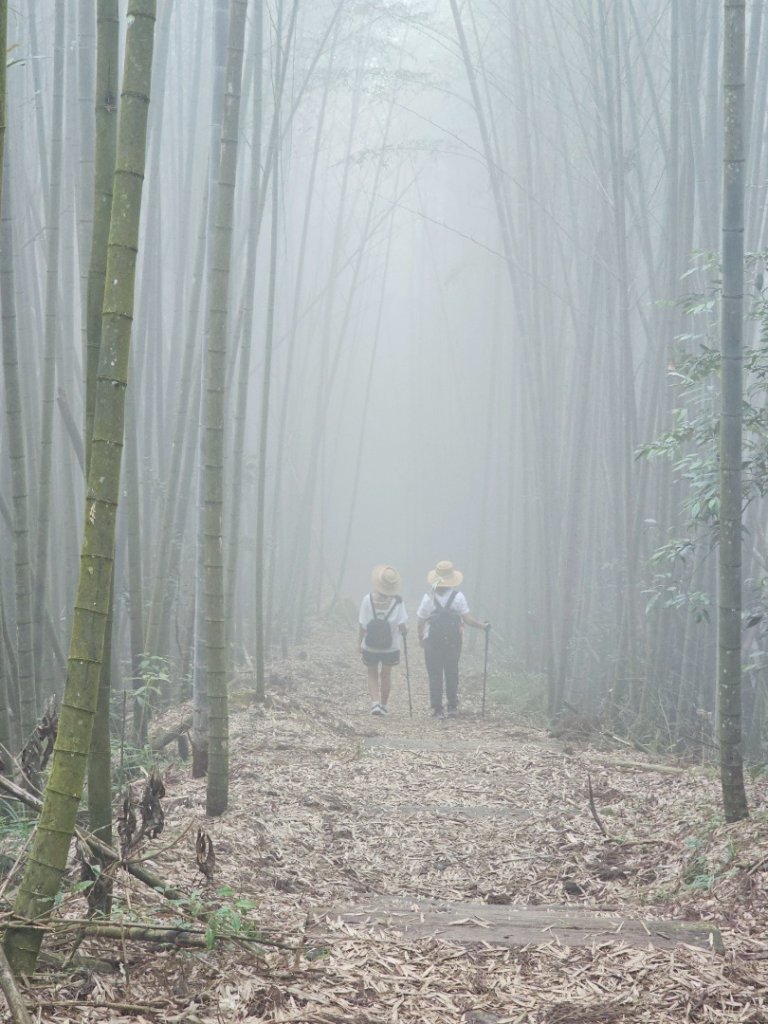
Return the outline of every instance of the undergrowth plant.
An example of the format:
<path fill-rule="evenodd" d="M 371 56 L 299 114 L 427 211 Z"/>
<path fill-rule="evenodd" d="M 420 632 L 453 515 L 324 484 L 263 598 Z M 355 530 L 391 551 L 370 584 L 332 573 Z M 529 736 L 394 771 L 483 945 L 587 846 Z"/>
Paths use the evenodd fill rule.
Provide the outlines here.
<path fill-rule="evenodd" d="M 10 864 L 6 865 L 11 853 L 21 848 L 35 827 L 36 822 L 34 818 L 25 812 L 23 808 L 15 801 L 0 800 L 0 873 L 5 865 L 10 868 Z"/>
<path fill-rule="evenodd" d="M 148 725 L 153 713 L 159 705 L 161 696 L 170 686 L 170 662 L 168 658 L 144 652 L 140 657 L 136 675 L 130 678 L 133 683 L 132 694 L 134 705 L 134 717 L 136 738 L 145 742 Z"/>
<path fill-rule="evenodd" d="M 206 926 L 205 933 L 206 946 L 211 950 L 218 938 L 239 938 L 257 941 L 262 937 L 257 922 L 248 916 L 259 905 L 250 898 L 238 894 L 230 886 L 219 886 L 213 895 L 197 891 L 193 891 L 181 899 L 167 901 L 168 906 L 175 909 L 178 916 L 176 920 L 179 925 L 187 925 L 191 922 L 204 921 Z"/>
<path fill-rule="evenodd" d="M 677 337 L 669 360 L 668 379 L 672 391 L 671 426 L 656 439 L 636 450 L 638 458 L 670 460 L 674 483 L 681 496 L 676 529 L 652 554 L 653 580 L 646 593 L 648 613 L 658 604 L 670 613 L 681 612 L 691 615 L 693 621 L 707 627 L 715 597 L 704 583 L 707 574 L 695 572 L 717 547 L 719 535 L 719 426 L 720 360 L 717 311 L 720 297 L 719 265 L 714 254 L 701 252 L 690 273 L 704 273 L 711 280 L 705 291 L 691 294 L 683 301 L 683 312 L 690 318 L 691 330 Z M 768 493 L 768 289 L 764 288 L 764 273 L 768 252 L 763 251 L 745 256 L 747 277 L 753 281 L 748 317 L 754 326 L 744 352 L 743 455 L 743 514 L 751 571 L 745 579 L 745 629 L 757 628 L 754 636 L 745 640 L 745 676 L 748 681 L 746 717 L 752 722 L 748 740 L 753 753 L 762 749 L 768 711 L 768 656 L 763 652 L 768 634 L 768 547 L 757 503 Z"/>

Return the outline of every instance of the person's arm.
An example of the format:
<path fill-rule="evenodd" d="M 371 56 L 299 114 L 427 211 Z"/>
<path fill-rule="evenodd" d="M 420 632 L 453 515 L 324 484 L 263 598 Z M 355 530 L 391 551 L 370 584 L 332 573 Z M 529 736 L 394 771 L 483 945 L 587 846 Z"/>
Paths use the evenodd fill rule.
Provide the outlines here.
<path fill-rule="evenodd" d="M 477 619 L 469 612 L 462 614 L 462 619 L 464 623 L 472 627 L 486 631 L 490 628 L 490 623 L 486 621 L 484 622 Z"/>
<path fill-rule="evenodd" d="M 358 619 L 358 624 L 359 628 L 358 635 L 358 647 L 361 648 L 363 640 L 366 634 L 366 626 L 364 625 L 370 617 L 368 610 L 368 597 L 366 594 L 361 603 Z"/>
<path fill-rule="evenodd" d="M 417 611 L 417 624 L 418 640 L 421 645 L 424 645 L 425 631 L 428 619 L 431 613 L 431 601 L 428 595 L 424 595 Z"/>
<path fill-rule="evenodd" d="M 419 644 L 423 646 L 425 638 L 425 632 L 429 616 L 422 615 L 420 610 L 417 614 L 417 628 Z"/>
<path fill-rule="evenodd" d="M 399 600 L 398 613 L 398 624 L 401 635 L 405 637 L 408 631 L 407 626 L 408 615 L 401 597 Z"/>

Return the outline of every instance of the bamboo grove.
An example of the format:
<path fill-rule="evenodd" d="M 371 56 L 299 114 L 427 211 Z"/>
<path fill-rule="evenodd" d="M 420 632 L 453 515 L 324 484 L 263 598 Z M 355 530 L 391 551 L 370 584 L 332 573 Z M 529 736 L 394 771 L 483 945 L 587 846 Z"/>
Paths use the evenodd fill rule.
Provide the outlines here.
<path fill-rule="evenodd" d="M 191 700 L 195 772 L 208 775 L 208 813 L 221 814 L 227 806 L 228 683 L 238 671 L 264 697 L 270 661 L 289 645 L 306 645 L 319 617 L 353 633 L 351 606 L 375 561 L 396 562 L 416 595 L 427 567 L 448 553 L 467 569 L 477 610 L 494 622 L 494 651 L 511 684 L 524 679 L 543 715 L 569 706 L 606 716 L 615 731 L 663 749 L 740 747 L 738 718 L 743 706 L 746 756 L 765 761 L 766 704 L 766 373 L 768 314 L 764 281 L 768 32 L 763 1 L 703 5 L 692 0 L 543 0 L 537 4 L 414 0 L 213 0 L 209 3 L 80 1 L 6 8 L 0 292 L 2 335 L 0 484 L 0 743 L 8 771 L 54 694 L 81 741 L 58 760 L 47 791 L 69 802 L 55 828 L 71 833 L 86 774 L 91 827 L 110 843 L 110 741 L 123 730 L 141 747 L 157 710 Z M 744 331 L 743 455 L 735 467 L 737 498 L 720 522 L 719 473 L 735 473 L 718 456 L 720 299 L 724 321 Z M 721 526 L 744 582 L 731 597 L 730 644 L 743 685 L 718 704 L 718 556 Z M 722 265 L 723 160 L 741 168 L 742 251 Z M 723 104 L 724 67 L 742 99 L 736 143 Z M 38 913 L 57 881 L 31 877 L 25 913 Z M 724 64 L 735 18 L 743 23 L 742 65 Z"/>

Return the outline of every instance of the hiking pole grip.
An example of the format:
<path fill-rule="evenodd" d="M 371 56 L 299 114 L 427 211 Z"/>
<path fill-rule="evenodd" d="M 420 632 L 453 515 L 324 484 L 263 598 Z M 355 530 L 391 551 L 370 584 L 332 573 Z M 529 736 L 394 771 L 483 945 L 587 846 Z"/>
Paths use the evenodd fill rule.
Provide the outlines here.
<path fill-rule="evenodd" d="M 409 717 L 413 718 L 410 680 L 408 654 L 407 637 L 405 633 L 403 635 L 403 643 L 406 677 L 409 711 Z"/>

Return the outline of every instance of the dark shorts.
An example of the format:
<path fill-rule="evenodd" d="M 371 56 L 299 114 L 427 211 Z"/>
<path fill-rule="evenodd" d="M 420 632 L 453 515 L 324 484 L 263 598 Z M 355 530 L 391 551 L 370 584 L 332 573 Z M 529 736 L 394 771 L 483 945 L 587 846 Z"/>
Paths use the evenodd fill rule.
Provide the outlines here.
<path fill-rule="evenodd" d="M 364 649 L 362 651 L 362 661 L 367 666 L 375 666 L 380 663 L 385 666 L 397 666 L 400 662 L 400 650 L 386 651 L 371 651 Z"/>

